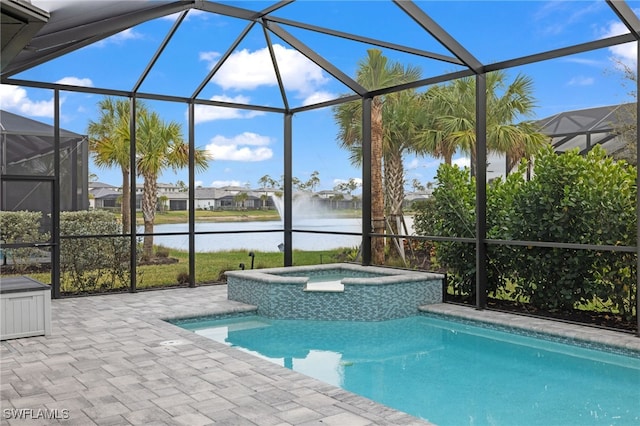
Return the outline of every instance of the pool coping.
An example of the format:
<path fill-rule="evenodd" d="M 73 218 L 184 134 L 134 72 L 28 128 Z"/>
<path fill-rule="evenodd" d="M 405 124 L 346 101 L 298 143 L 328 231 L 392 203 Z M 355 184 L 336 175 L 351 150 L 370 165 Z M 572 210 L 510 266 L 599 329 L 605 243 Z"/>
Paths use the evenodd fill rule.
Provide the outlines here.
<path fill-rule="evenodd" d="M 631 333 L 572 323 L 551 319 L 541 318 L 492 310 L 479 310 L 474 307 L 454 304 L 442 303 L 419 307 L 422 313 L 431 314 L 452 319 L 464 320 L 492 326 L 496 326 L 507 331 L 518 332 L 525 334 L 557 341 L 619 353 L 640 358 L 640 337 Z"/>
<path fill-rule="evenodd" d="M 343 282 L 350 285 L 379 285 L 392 284 L 402 280 L 411 281 L 418 281 L 428 279 L 442 279 L 445 275 L 435 273 L 402 269 L 396 269 L 388 267 L 369 266 L 347 263 L 330 263 L 332 264 L 311 265 L 295 266 L 295 272 L 297 273 L 325 271 L 339 269 L 346 270 L 352 272 L 361 272 L 378 274 L 381 276 L 369 277 L 344 277 Z M 224 272 L 227 277 L 248 278 L 257 278 L 266 283 L 293 284 L 304 284 L 308 281 L 308 277 L 289 275 L 293 272 L 291 267 L 278 267 L 271 268 L 244 270 L 235 270 Z"/>

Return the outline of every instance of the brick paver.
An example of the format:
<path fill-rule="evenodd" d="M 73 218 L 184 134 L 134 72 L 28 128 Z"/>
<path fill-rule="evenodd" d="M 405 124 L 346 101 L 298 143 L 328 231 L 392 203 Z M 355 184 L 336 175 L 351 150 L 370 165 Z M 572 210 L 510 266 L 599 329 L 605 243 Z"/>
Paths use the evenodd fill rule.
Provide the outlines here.
<path fill-rule="evenodd" d="M 369 400 L 349 393 L 167 323 L 163 320 L 250 310 L 254 307 L 227 300 L 226 286 L 205 286 L 201 287 L 52 300 L 52 335 L 9 340 L 1 343 L 0 361 L 1 369 L 2 424 L 137 425 L 284 425 L 325 424 L 362 425 L 429 424 L 404 413 L 382 406 L 372 415 Z M 54 419 L 33 418 L 47 414 Z M 8 418 L 14 414 L 21 418 Z"/>
<path fill-rule="evenodd" d="M 226 286 L 205 286 L 201 287 L 52 300 L 53 335 L 3 341 L 1 345 L 1 370 L 2 424 L 50 424 L 54 423 L 86 425 L 276 425 L 428 425 L 424 421 L 242 352 L 167 323 L 163 319 L 199 316 L 250 310 L 254 307 L 226 300 Z M 548 332 L 640 350 L 640 338 L 627 334 L 452 305 L 429 306 L 430 311 Z M 43 413 L 56 416 L 54 420 L 23 420 Z M 11 413 L 23 416 L 21 420 L 8 417 Z"/>

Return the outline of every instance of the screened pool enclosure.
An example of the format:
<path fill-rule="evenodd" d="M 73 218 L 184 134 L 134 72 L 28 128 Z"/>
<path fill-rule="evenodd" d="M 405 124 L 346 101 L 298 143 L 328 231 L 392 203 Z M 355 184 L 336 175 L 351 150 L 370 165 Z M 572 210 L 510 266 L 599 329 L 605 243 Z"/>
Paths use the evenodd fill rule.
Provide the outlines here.
<path fill-rule="evenodd" d="M 389 260 L 396 251 L 407 257 L 412 249 L 448 242 L 466 248 L 473 271 L 471 294 L 478 309 L 487 308 L 488 294 L 493 291 L 493 248 L 540 248 L 556 254 L 608 253 L 624 264 L 625 283 L 607 279 L 610 286 L 621 285 L 627 307 L 638 323 L 638 248 L 640 244 L 637 174 L 634 189 L 635 215 L 632 235 L 610 241 L 594 237 L 553 239 L 541 235 L 524 239 L 489 235 L 488 228 L 494 221 L 489 189 L 495 177 L 505 176 L 518 166 L 508 166 L 512 153 L 499 152 L 492 142 L 495 118 L 493 89 L 503 95 L 509 75 L 548 75 L 552 80 L 543 84 L 540 93 L 553 93 L 565 102 L 562 109 L 540 102 L 537 117 L 549 117 L 564 111 L 630 102 L 607 91 L 588 87 L 601 77 L 587 77 L 589 66 L 624 49 L 637 59 L 640 20 L 634 10 L 640 3 L 622 1 L 547 3 L 529 2 L 321 1 L 74 1 L 57 3 L 34 1 L 2 0 L 2 86 L 7 96 L 2 109 L 29 114 L 41 107 L 51 129 L 47 173 L 29 157 L 18 167 L 4 150 L 2 173 L 3 211 L 22 210 L 17 204 L 5 202 L 18 194 L 12 185 L 19 180 L 46 185 L 51 207 L 41 208 L 41 221 L 52 221 L 44 241 L 21 241 L 22 246 L 37 245 L 50 251 L 52 293 L 55 298 L 67 293 L 61 283 L 61 251 L 72 243 L 90 240 L 101 241 L 114 248 L 128 291 L 138 291 L 147 273 L 140 273 L 140 244 L 145 237 L 180 236 L 186 256 L 183 275 L 190 286 L 209 281 L 197 256 L 197 243 L 220 231 L 198 229 L 196 188 L 212 181 L 198 166 L 197 147 L 215 150 L 210 168 L 222 163 L 218 179 L 236 166 L 237 173 L 281 176 L 282 219 L 266 229 L 223 231 L 229 238 L 246 233 L 278 233 L 282 242 L 282 266 L 296 265 L 296 242 L 322 234 L 358 236 L 357 261 L 365 265 L 387 263 L 397 266 L 431 266 L 427 261 L 414 265 Z M 79 233 L 61 226 L 61 212 L 87 209 L 88 164 L 93 158 L 83 137 L 101 99 L 112 98 L 128 105 L 129 140 L 126 164 L 138 164 L 145 157 L 139 135 L 141 109 L 159 110 L 182 125 L 188 149 L 185 167 L 188 222 L 182 230 L 145 230 L 133 219 L 127 228 Z M 453 149 L 447 162 L 442 146 L 426 151 L 407 143 L 411 135 L 381 123 L 400 111 L 382 108 L 385 100 L 422 93 L 457 82 L 470 86 L 472 125 L 467 145 Z M 416 193 L 426 178 L 419 171 L 428 167 L 427 157 L 438 163 L 451 162 L 465 158 L 474 178 L 472 222 L 464 232 L 415 235 L 404 223 L 400 206 L 413 176 Z M 351 176 L 361 182 L 359 230 L 325 231 L 299 219 L 295 203 L 299 180 L 311 176 L 314 169 L 337 185 Z M 368 80 L 365 70 L 398 64 L 404 74 L 384 81 Z M 143 176 L 134 169 L 116 184 L 136 188 Z M 411 108 L 402 116 L 415 123 L 430 115 L 426 110 Z M 355 168 L 357 176 L 331 174 L 332 162 Z M 556 145 L 576 139 L 583 128 L 557 134 Z M 136 191 L 129 192 L 129 217 L 136 218 Z M 564 24 L 553 31 L 541 27 L 551 16 Z M 244 120 L 245 130 L 227 131 L 229 120 Z M 571 63 L 577 77 L 562 76 L 559 66 Z M 82 115 L 86 128 L 61 129 Z M 134 41 L 144 47 L 144 54 L 128 52 L 126 44 Z M 348 125 L 340 122 L 340 112 L 356 111 Z M 509 123 L 527 121 L 533 115 L 514 113 Z M 600 127 L 611 134 L 618 131 L 612 119 Z M 627 70 L 638 76 L 637 60 L 625 63 Z M 12 144 L 14 148 L 29 150 L 25 131 L 25 141 Z M 255 64 L 269 69 L 268 78 L 258 74 Z M 317 138 L 328 128 L 334 128 L 333 137 Z M 338 145 L 344 148 L 339 155 L 326 154 Z M 637 125 L 637 104 L 633 104 L 633 124 Z M 267 126 L 280 129 L 267 138 Z M 595 97 L 589 101 L 580 97 L 589 91 Z M 493 23 L 477 17 L 496 17 Z M 588 15 L 592 21 L 575 23 Z M 637 93 L 637 78 L 630 89 Z M 394 157 L 387 148 L 397 146 Z M 634 131 L 636 157 L 639 145 Z M 13 116 L 3 112 L 3 122 Z"/>

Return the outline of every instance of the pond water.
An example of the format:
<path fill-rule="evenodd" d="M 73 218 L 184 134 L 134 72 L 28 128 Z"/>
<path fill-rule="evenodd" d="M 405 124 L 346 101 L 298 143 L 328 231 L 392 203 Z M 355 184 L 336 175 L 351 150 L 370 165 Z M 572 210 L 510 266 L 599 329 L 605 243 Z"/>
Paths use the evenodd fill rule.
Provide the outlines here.
<path fill-rule="evenodd" d="M 252 250 L 272 252 L 280 251 L 278 246 L 283 243 L 282 222 L 278 221 L 253 221 L 251 222 L 218 222 L 214 223 L 200 222 L 195 223 L 195 232 L 219 232 L 219 234 L 196 235 L 196 240 L 195 244 L 197 252 L 210 252 L 230 250 Z M 293 233 L 293 249 L 313 251 L 326 250 L 346 247 L 351 248 L 360 246 L 361 239 L 360 235 L 346 235 L 303 233 Z M 346 232 L 361 233 L 362 227 L 360 218 L 314 218 L 295 223 L 294 228 L 298 230 L 304 230 L 328 232 Z M 173 236 L 158 236 L 154 237 L 154 243 L 175 249 L 188 250 L 189 239 L 187 234 Z M 155 233 L 169 233 L 188 232 L 188 223 L 178 224 L 157 225 L 153 228 Z M 232 234 L 224 232 L 239 231 L 277 231 L 281 232 L 257 232 Z"/>

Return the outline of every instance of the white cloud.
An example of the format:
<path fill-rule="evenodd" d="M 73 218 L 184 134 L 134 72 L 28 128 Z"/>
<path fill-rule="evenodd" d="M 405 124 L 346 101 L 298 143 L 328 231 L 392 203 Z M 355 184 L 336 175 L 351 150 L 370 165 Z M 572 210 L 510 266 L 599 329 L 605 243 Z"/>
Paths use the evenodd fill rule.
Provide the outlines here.
<path fill-rule="evenodd" d="M 614 46 L 608 48 L 613 55 L 613 60 L 618 61 L 630 67 L 635 68 L 637 60 L 637 42 L 631 42 Z M 603 29 L 603 38 L 612 37 L 618 35 L 625 34 L 629 32 L 626 26 L 620 22 L 610 22 L 607 28 Z"/>
<path fill-rule="evenodd" d="M 199 59 L 202 61 L 208 62 L 210 63 L 208 67 L 210 70 L 214 67 L 218 60 L 218 59 L 221 55 L 219 52 L 211 51 L 207 52 L 200 52 L 199 55 Z"/>
<path fill-rule="evenodd" d="M 108 45 L 122 45 L 126 42 L 130 40 L 142 39 L 145 36 L 141 33 L 137 32 L 134 29 L 130 28 L 122 31 L 111 36 L 94 43 L 90 44 L 89 47 L 95 47 L 102 48 Z"/>
<path fill-rule="evenodd" d="M 56 83 L 60 84 L 76 86 L 91 87 L 93 87 L 93 83 L 91 79 L 87 78 L 81 78 L 77 77 L 69 76 L 56 81 Z"/>
<path fill-rule="evenodd" d="M 131 28 L 128 28 L 101 41 L 92 45 L 98 46 L 102 47 L 107 44 L 122 44 L 125 42 L 130 40 L 141 39 L 143 38 L 143 34 L 138 32 Z"/>
<path fill-rule="evenodd" d="M 265 146 L 271 144 L 271 139 L 267 136 L 260 135 L 252 132 L 244 132 L 241 134 L 237 135 L 232 138 L 228 138 L 220 135 L 215 136 L 211 141 L 211 143 L 222 146 L 223 145 L 240 145 L 261 146 Z"/>
<path fill-rule="evenodd" d="M 251 90 L 264 86 L 277 86 L 277 80 L 269 51 L 267 47 L 253 51 L 245 49 L 232 53 L 211 80 L 225 90 Z M 294 92 L 297 97 L 305 100 L 326 99 L 333 99 L 335 96 L 317 89 L 328 82 L 321 68 L 309 60 L 296 50 L 274 43 L 273 48 L 280 73 L 286 89 Z M 221 55 L 217 52 L 200 52 L 200 59 L 208 63 L 209 70 L 213 68 Z"/>
<path fill-rule="evenodd" d="M 201 180 L 196 180 L 194 183 L 196 187 L 202 187 L 203 183 L 203 181 Z"/>
<path fill-rule="evenodd" d="M 420 165 L 419 161 L 417 158 L 413 158 L 412 160 L 405 164 L 405 166 L 404 166 L 406 170 L 410 170 L 418 168 Z"/>
<path fill-rule="evenodd" d="M 589 86 L 594 84 L 595 80 L 593 77 L 576 76 L 571 79 L 567 84 L 567 85 L 572 86 Z"/>
<path fill-rule="evenodd" d="M 237 180 L 216 180 L 211 182 L 210 186 L 213 187 L 219 188 L 229 186 L 242 186 L 241 182 Z"/>
<path fill-rule="evenodd" d="M 193 18 L 208 19 L 211 13 L 197 9 L 191 9 L 188 13 L 183 22 L 186 22 Z M 179 16 L 182 12 L 179 12 L 169 15 L 159 18 L 163 20 L 176 21 Z"/>
<path fill-rule="evenodd" d="M 52 118 L 54 113 L 54 99 L 35 101 L 28 98 L 27 92 L 23 87 L 8 85 L 0 85 L 0 105 L 3 109 L 19 113 L 27 116 L 38 117 L 45 117 Z"/>
<path fill-rule="evenodd" d="M 336 99 L 338 95 L 329 92 L 323 91 L 319 91 L 313 93 L 305 98 L 302 103 L 304 106 L 309 105 L 317 104 L 322 102 L 331 100 Z"/>
<path fill-rule="evenodd" d="M 197 104 L 195 107 L 195 124 L 216 120 L 233 119 L 248 119 L 265 114 L 260 111 L 245 110 L 228 107 L 221 107 Z M 240 95 L 233 97 L 222 95 L 217 96 L 213 96 L 210 100 L 224 102 L 243 104 L 248 104 L 251 98 Z"/>
<path fill-rule="evenodd" d="M 452 165 L 454 165 L 462 168 L 466 167 L 470 167 L 470 158 L 466 157 L 462 157 L 452 160 Z"/>
<path fill-rule="evenodd" d="M 603 61 L 583 58 L 571 57 L 567 57 L 562 60 L 565 62 L 573 63 L 601 68 L 602 67 L 604 63 Z"/>
<path fill-rule="evenodd" d="M 213 156 L 214 160 L 242 161 L 249 162 L 256 162 L 270 159 L 273 155 L 273 151 L 266 146 L 272 142 L 269 137 L 249 132 L 245 132 L 230 138 L 218 135 L 211 139 L 211 142 L 206 147 L 207 152 Z"/>

